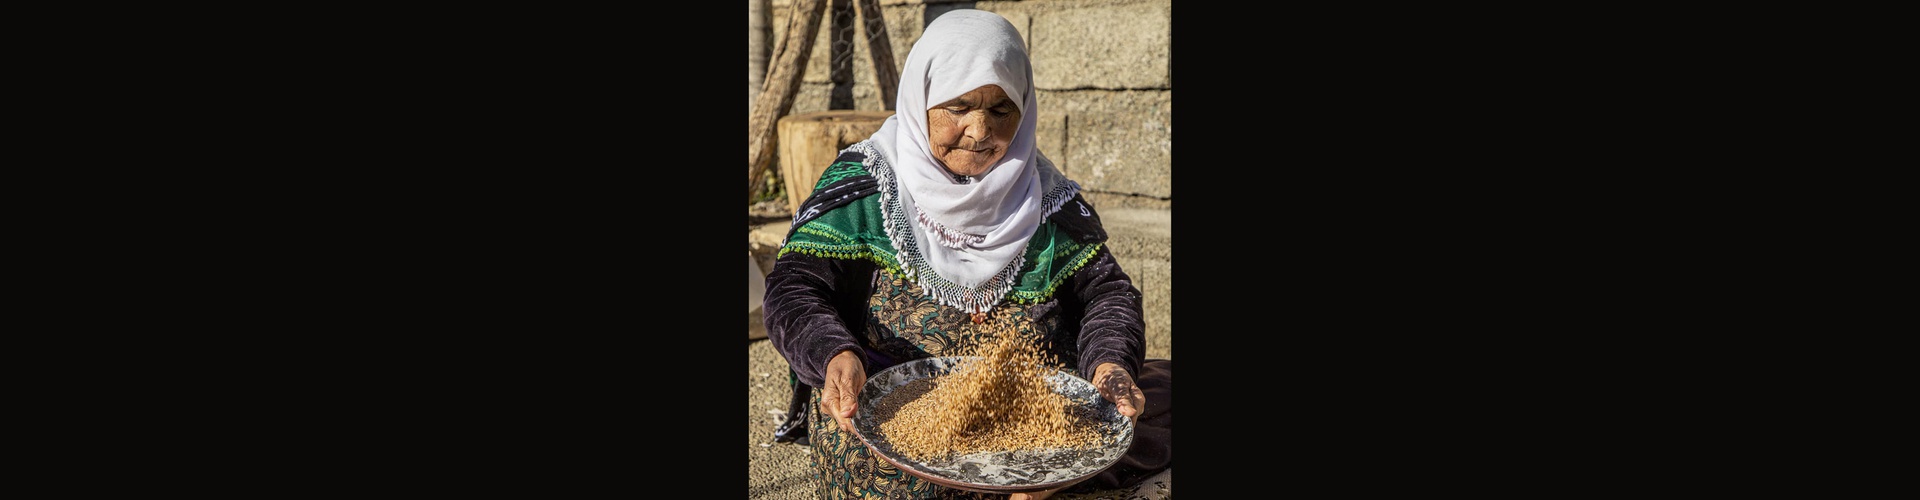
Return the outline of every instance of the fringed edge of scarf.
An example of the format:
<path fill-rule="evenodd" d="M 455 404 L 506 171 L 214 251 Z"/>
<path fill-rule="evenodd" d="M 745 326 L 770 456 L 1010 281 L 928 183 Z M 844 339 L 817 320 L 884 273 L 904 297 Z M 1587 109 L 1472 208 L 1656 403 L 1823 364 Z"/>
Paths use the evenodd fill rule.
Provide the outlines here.
<path fill-rule="evenodd" d="M 958 308 L 970 313 L 981 313 L 989 311 L 1012 290 L 1025 263 L 1025 254 L 1018 256 L 997 274 L 979 287 L 968 288 L 939 277 L 918 250 L 916 231 L 912 230 L 913 224 L 900 204 L 897 189 L 889 161 L 871 145 L 870 140 L 857 143 L 849 147 L 866 155 L 868 171 L 878 179 L 884 229 L 894 249 L 899 268 L 906 278 L 914 281 L 939 303 Z M 1042 220 L 1056 212 L 1079 191 L 1080 186 L 1069 178 L 1060 183 L 1042 197 Z M 1045 167 L 1053 168 L 1049 160 Z"/>

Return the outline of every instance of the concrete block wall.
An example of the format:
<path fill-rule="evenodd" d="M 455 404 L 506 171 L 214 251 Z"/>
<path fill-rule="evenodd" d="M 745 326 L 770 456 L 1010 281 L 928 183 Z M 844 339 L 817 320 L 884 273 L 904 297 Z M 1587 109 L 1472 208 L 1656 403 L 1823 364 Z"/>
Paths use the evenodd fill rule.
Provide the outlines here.
<path fill-rule="evenodd" d="M 880 0 L 898 72 L 928 22 L 951 9 L 970 8 L 991 11 L 1007 17 L 1025 37 L 1035 66 L 1035 83 L 1038 90 L 1040 149 L 1070 176 L 1080 182 L 1087 198 L 1098 206 L 1170 209 L 1172 148 L 1171 0 L 1020 0 L 996 1 Z M 829 110 L 835 85 L 831 78 L 831 18 L 823 18 L 803 80 L 789 115 Z M 857 18 L 852 36 L 852 110 L 885 110 L 892 105 L 881 101 Z M 792 0 L 771 0 L 772 42 L 785 37 Z"/>

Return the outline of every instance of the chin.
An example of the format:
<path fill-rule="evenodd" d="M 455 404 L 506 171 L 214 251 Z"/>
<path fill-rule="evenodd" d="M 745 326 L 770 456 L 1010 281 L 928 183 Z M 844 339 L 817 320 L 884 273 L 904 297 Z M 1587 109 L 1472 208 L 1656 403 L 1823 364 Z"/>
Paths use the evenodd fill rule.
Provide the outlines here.
<path fill-rule="evenodd" d="M 984 161 L 989 155 L 975 155 L 981 157 L 980 161 L 973 161 L 974 159 L 962 162 L 951 161 L 947 162 L 950 170 L 961 175 L 976 176 L 982 175 L 989 171 L 991 167 L 1000 159 L 994 156 L 991 161 Z"/>

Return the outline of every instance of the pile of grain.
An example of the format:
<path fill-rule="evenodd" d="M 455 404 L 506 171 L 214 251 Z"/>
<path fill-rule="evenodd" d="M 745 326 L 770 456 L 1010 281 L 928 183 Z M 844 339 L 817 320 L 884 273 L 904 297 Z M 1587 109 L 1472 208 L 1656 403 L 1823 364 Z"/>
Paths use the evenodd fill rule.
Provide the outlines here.
<path fill-rule="evenodd" d="M 1086 410 L 1065 396 L 1054 392 L 1045 378 L 1056 371 L 1040 346 L 1027 339 L 1031 337 L 1003 327 L 988 327 L 994 329 L 978 344 L 957 354 L 980 357 L 960 364 L 945 375 L 916 381 L 896 389 L 878 402 L 874 413 L 894 450 L 917 460 L 980 452 L 1001 452 L 1058 448 L 1077 448 L 1094 446 L 1102 439 L 1096 423 Z"/>

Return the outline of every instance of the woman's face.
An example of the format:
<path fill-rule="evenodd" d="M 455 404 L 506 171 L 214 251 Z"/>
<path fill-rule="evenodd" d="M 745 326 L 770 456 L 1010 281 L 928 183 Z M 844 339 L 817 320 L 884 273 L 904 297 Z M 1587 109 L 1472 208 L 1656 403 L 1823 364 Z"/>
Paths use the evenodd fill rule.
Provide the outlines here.
<path fill-rule="evenodd" d="M 1021 120 L 1021 114 L 1017 106 L 998 85 L 988 84 L 953 99 L 936 105 L 927 111 L 928 117 L 929 144 L 934 156 L 955 174 L 978 177 L 1003 158 Z"/>

